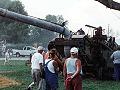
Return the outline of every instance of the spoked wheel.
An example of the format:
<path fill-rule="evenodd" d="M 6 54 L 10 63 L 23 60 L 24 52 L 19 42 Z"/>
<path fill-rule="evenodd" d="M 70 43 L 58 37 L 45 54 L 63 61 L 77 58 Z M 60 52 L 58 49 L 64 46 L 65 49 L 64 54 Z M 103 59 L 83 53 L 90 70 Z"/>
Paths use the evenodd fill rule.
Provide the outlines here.
<path fill-rule="evenodd" d="M 103 75 L 104 71 L 103 73 L 103 67 L 100 67 L 98 70 L 98 77 L 101 81 L 103 79 Z"/>

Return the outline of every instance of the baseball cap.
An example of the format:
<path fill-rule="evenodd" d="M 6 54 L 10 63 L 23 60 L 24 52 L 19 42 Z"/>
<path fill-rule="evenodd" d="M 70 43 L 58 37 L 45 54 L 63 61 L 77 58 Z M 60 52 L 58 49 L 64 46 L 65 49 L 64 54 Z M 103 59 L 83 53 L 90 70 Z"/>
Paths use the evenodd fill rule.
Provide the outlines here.
<path fill-rule="evenodd" d="M 76 47 L 72 47 L 74 48 L 71 48 L 70 52 L 75 54 L 78 53 L 78 49 Z"/>
<path fill-rule="evenodd" d="M 40 46 L 36 49 L 39 50 L 43 50 L 43 48 L 44 47 Z"/>

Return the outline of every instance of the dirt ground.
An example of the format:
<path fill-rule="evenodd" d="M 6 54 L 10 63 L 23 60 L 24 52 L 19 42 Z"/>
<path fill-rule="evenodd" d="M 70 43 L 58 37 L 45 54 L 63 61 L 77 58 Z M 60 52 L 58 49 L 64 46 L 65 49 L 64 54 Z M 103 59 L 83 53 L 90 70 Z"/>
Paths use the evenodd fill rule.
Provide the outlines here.
<path fill-rule="evenodd" d="M 6 77 L 4 77 L 0 76 L 0 88 L 9 87 L 10 86 L 19 85 L 21 84 L 17 82 Z"/>

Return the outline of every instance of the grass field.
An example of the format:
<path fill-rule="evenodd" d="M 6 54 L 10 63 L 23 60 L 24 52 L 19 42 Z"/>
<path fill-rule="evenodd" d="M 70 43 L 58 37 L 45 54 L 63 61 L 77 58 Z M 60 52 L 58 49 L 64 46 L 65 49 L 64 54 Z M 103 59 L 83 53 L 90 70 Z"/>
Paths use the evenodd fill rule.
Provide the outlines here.
<path fill-rule="evenodd" d="M 11 65 L 3 65 L 3 61 L 0 61 L 0 77 L 6 77 L 12 79 L 10 80 L 14 80 L 20 84 L 17 85 L 13 85 L 3 88 L 0 87 L 0 90 L 25 90 L 26 88 L 30 83 L 31 82 L 32 82 L 31 76 L 30 67 L 25 65 L 25 61 L 15 60 L 17 61 L 10 61 Z M 103 81 L 91 79 L 84 79 L 83 82 L 83 90 L 120 90 L 120 82 L 110 81 Z M 65 90 L 64 87 L 63 77 L 61 76 L 59 76 L 59 89 L 57 90 Z"/>

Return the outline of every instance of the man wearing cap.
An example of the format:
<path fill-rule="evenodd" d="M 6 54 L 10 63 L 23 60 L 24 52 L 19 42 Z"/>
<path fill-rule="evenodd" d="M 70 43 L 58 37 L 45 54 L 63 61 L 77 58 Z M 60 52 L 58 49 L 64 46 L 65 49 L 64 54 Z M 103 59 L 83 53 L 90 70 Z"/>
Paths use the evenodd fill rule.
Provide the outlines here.
<path fill-rule="evenodd" d="M 70 52 L 71 56 L 65 60 L 63 72 L 65 81 L 65 84 L 66 90 L 82 90 L 82 80 L 80 76 L 80 71 L 81 63 L 79 58 L 78 60 L 78 49 L 76 47 L 72 47 L 74 48 L 71 48 Z"/>
<path fill-rule="evenodd" d="M 42 78 L 40 77 L 41 75 L 43 62 L 43 58 L 42 51 L 43 53 L 43 48 L 44 47 L 40 46 L 37 48 L 37 52 L 35 53 L 34 54 L 31 59 L 31 71 L 33 82 L 29 85 L 27 90 L 31 90 L 32 86 L 35 85 L 37 86 L 38 90 L 40 90 L 40 83 Z"/>

